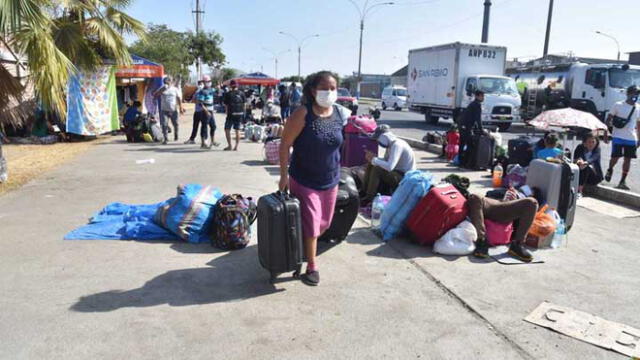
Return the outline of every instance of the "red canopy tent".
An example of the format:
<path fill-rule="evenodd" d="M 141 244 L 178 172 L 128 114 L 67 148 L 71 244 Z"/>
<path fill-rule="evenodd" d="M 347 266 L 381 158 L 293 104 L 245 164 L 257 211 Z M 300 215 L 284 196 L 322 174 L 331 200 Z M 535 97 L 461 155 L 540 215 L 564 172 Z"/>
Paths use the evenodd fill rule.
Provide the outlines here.
<path fill-rule="evenodd" d="M 253 85 L 264 86 L 274 86 L 279 84 L 280 80 L 270 77 L 263 73 L 257 72 L 255 73 L 245 74 L 231 80 L 235 80 L 238 85 L 242 85 L 249 86 Z M 224 82 L 225 85 L 229 85 L 230 80 Z"/>

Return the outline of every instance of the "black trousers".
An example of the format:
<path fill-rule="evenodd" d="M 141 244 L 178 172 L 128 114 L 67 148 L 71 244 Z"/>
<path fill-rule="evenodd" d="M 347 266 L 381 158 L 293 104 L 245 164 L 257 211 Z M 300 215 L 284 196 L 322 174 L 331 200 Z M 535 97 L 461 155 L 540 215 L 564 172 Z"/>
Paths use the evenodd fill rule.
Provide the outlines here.
<path fill-rule="evenodd" d="M 592 165 L 590 165 L 580 170 L 579 179 L 579 185 L 583 186 L 585 185 L 594 186 L 602 182 L 602 178 L 596 171 Z"/>
<path fill-rule="evenodd" d="M 460 137 L 459 158 L 461 167 L 468 167 L 468 165 L 471 160 L 471 154 L 473 151 L 473 137 L 471 131 L 460 131 Z"/>
<path fill-rule="evenodd" d="M 195 115 L 198 113 L 194 112 L 193 118 L 193 122 L 192 131 L 189 140 L 194 141 L 197 135 L 199 126 L 200 124 L 200 119 Z"/>

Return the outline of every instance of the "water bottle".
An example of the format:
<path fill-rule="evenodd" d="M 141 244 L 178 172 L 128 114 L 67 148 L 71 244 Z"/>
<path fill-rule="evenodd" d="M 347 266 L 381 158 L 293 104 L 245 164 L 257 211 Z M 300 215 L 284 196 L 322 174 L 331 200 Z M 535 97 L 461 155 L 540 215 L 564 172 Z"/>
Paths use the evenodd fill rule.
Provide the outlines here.
<path fill-rule="evenodd" d="M 376 229 L 380 226 L 380 222 L 382 214 L 383 209 L 383 205 L 381 199 L 381 195 L 377 194 L 372 203 L 371 218 L 371 228 Z"/>
<path fill-rule="evenodd" d="M 564 238 L 566 233 L 565 226 L 565 222 L 563 219 L 559 219 L 554 236 L 551 243 L 551 247 L 555 249 L 562 246 L 564 242 Z"/>
<path fill-rule="evenodd" d="M 496 188 L 501 187 L 502 185 L 503 170 L 502 165 L 498 164 L 494 167 L 493 174 L 493 187 Z"/>

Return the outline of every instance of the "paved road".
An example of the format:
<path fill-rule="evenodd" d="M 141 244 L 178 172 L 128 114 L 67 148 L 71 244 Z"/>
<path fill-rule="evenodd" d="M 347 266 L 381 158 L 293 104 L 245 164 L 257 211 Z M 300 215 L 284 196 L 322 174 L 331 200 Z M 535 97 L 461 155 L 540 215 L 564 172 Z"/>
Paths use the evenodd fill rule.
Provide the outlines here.
<path fill-rule="evenodd" d="M 451 125 L 453 121 L 441 119 L 439 125 L 432 125 L 425 122 L 423 115 L 405 111 L 398 112 L 394 111 L 382 111 L 380 122 L 390 125 L 394 130 L 394 132 L 402 136 L 421 140 L 427 131 L 438 131 L 445 132 Z M 635 193 L 640 193 L 640 165 L 636 159 L 632 163 L 632 168 L 627 183 Z M 515 124 L 505 133 L 503 133 L 503 145 L 510 139 L 527 134 L 532 134 L 532 129 L 524 126 L 524 124 Z M 607 144 L 601 144 L 602 148 L 602 167 L 606 172 L 610 158 L 611 147 Z M 616 168 L 611 184 L 616 185 L 620 180 L 622 162 L 620 162 Z M 541 136 L 542 132 L 538 131 L 536 136 Z M 572 141 L 568 141 L 569 147 Z M 610 184 L 602 183 L 605 185 L 610 186 Z M 577 147 L 578 141 L 575 144 Z"/>

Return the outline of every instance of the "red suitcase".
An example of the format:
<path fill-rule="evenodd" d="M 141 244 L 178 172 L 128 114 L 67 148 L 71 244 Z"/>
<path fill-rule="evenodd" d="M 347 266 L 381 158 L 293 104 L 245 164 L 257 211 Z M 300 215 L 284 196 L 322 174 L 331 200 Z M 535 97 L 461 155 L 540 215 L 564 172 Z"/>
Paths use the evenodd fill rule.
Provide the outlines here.
<path fill-rule="evenodd" d="M 414 240 L 422 245 L 431 245 L 449 230 L 455 227 L 465 219 L 467 215 L 466 199 L 452 184 L 442 184 L 432 188 L 413 210 L 407 222 L 407 226 L 411 232 Z"/>

